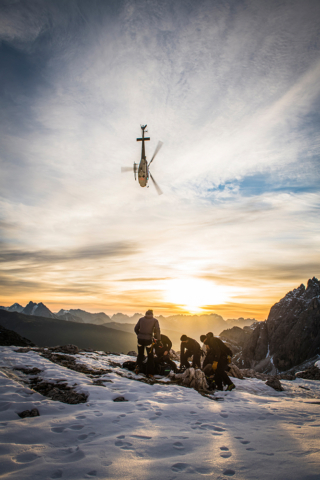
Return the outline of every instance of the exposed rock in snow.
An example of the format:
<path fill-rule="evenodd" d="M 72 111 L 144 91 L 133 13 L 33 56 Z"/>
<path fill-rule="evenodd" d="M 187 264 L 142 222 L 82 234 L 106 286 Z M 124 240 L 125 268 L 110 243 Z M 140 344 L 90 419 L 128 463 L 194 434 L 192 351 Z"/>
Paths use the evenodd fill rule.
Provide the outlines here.
<path fill-rule="evenodd" d="M 272 377 L 264 383 L 267 385 L 278 391 L 283 391 L 283 389 L 280 380 L 276 377 Z"/>
<path fill-rule="evenodd" d="M 31 410 L 26 410 L 20 413 L 18 413 L 19 417 L 22 418 L 33 417 L 40 416 L 39 410 L 35 408 Z"/>

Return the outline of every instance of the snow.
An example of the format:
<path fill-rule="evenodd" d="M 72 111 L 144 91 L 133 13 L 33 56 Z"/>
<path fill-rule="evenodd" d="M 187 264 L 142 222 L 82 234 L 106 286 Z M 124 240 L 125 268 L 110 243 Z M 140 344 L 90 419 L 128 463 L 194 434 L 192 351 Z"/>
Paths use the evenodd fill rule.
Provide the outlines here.
<path fill-rule="evenodd" d="M 320 360 L 316 362 L 315 365 L 319 370 L 320 368 Z"/>
<path fill-rule="evenodd" d="M 319 480 L 320 463 L 319 454 L 320 418 L 319 414 L 320 382 L 308 380 L 282 381 L 285 391 L 277 392 L 258 379 L 234 380 L 237 388 L 230 392 L 219 392 L 208 398 L 191 389 L 172 384 L 166 378 L 162 384 L 151 385 L 137 381 L 140 377 L 119 367 L 124 361 L 133 358 L 127 356 L 106 355 L 102 352 L 82 353 L 74 356 L 78 362 L 94 369 L 103 368 L 111 371 L 99 378 L 110 381 L 105 387 L 94 385 L 91 377 L 55 364 L 40 356 L 37 352 L 19 353 L 16 347 L 0 347 L 0 429 L 2 433 L 0 475 L 11 480 L 36 479 L 120 479 L 131 480 L 164 479 L 173 480 L 210 478 L 219 479 L 298 479 Z M 65 380 L 70 386 L 76 384 L 76 389 L 89 395 L 87 403 L 71 405 L 51 400 L 29 389 L 22 381 L 27 377 L 14 367 L 39 368 L 41 377 L 54 382 Z M 40 417 L 20 419 L 16 412 L 38 408 Z M 112 402 L 118 396 L 124 396 L 127 402 Z"/>

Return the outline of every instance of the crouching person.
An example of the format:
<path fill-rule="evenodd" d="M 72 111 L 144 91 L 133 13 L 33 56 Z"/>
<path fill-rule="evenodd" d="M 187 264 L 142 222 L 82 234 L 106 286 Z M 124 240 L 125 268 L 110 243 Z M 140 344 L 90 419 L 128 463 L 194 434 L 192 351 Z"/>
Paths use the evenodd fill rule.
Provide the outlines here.
<path fill-rule="evenodd" d="M 168 364 L 175 373 L 177 371 L 177 367 L 175 363 L 170 359 L 169 353 L 171 349 L 172 345 L 172 343 L 170 339 L 165 335 L 161 334 L 161 340 L 160 342 L 156 341 L 154 347 L 155 353 L 157 358 L 156 361 L 160 364 Z"/>
<path fill-rule="evenodd" d="M 201 348 L 198 342 L 195 340 L 186 336 L 187 335 L 182 335 L 180 339 L 181 343 L 180 364 L 180 369 L 186 368 L 186 369 L 191 367 L 187 359 L 192 356 L 193 357 L 192 362 L 192 368 L 200 368 L 201 366 L 200 358 L 201 354 Z"/>
<path fill-rule="evenodd" d="M 146 369 L 146 373 L 148 377 L 153 377 L 154 373 L 153 341 L 154 336 L 160 343 L 161 339 L 160 334 L 160 329 L 158 320 L 153 317 L 153 310 L 148 310 L 144 317 L 140 318 L 135 327 L 134 330 L 137 336 L 138 343 L 138 347 L 137 366 L 135 372 L 138 373 L 141 369 L 142 364 L 144 360 L 144 349 L 146 349 L 147 359 Z"/>
<path fill-rule="evenodd" d="M 218 338 L 214 336 L 212 332 L 208 332 L 204 340 L 204 344 L 207 346 L 208 350 L 203 366 L 203 370 L 206 375 L 211 376 L 213 371 L 216 386 L 218 390 L 223 390 L 223 385 L 226 385 L 229 391 L 235 388 L 235 386 L 226 373 L 226 369 L 228 368 L 229 360 L 231 361 L 232 351 Z"/>

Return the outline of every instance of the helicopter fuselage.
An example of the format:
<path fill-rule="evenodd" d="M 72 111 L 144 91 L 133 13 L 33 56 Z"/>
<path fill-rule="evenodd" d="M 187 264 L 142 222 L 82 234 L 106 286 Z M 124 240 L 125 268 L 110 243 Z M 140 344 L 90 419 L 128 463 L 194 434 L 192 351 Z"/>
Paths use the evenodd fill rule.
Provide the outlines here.
<path fill-rule="evenodd" d="M 140 163 L 138 169 L 138 181 L 141 187 L 143 187 L 147 186 L 149 175 L 148 163 L 146 159 L 145 150 L 145 141 L 149 141 L 151 137 L 146 137 L 144 136 L 146 125 L 145 126 L 141 126 L 142 132 L 142 136 L 141 138 L 137 138 L 137 141 L 141 141 L 142 143 L 141 158 Z"/>

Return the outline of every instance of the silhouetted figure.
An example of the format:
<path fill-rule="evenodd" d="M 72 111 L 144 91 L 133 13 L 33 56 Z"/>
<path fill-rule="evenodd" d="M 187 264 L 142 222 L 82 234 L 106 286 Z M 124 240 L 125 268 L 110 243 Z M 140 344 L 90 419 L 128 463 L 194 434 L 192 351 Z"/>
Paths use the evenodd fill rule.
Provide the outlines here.
<path fill-rule="evenodd" d="M 201 366 L 200 358 L 201 354 L 201 348 L 198 342 L 195 340 L 186 336 L 187 335 L 182 335 L 180 339 L 181 341 L 181 345 L 180 350 L 181 348 L 180 359 L 180 368 L 184 367 L 186 368 L 190 368 L 190 365 L 187 358 L 193 356 L 192 367 L 196 368 L 200 368 Z"/>
<path fill-rule="evenodd" d="M 139 319 L 134 329 L 134 330 L 137 335 L 138 343 L 138 347 L 137 366 L 136 373 L 138 373 L 141 368 L 142 363 L 144 359 L 144 350 L 146 347 L 147 359 L 147 367 L 146 372 L 147 376 L 153 376 L 154 374 L 153 342 L 153 336 L 159 341 L 161 341 L 160 333 L 160 329 L 158 320 L 153 317 L 153 310 L 148 310 L 145 315 L 145 316 Z"/>
<path fill-rule="evenodd" d="M 210 364 L 212 370 L 215 374 L 215 382 L 216 386 L 219 390 L 223 390 L 223 384 L 228 386 L 227 390 L 232 390 L 235 386 L 228 376 L 226 370 L 228 366 L 228 357 L 232 358 L 232 351 L 219 338 L 215 337 L 213 333 L 209 332 L 204 340 L 204 344 L 207 346 L 208 352 L 204 360 L 203 366 L 203 370 L 208 376 L 210 373 Z"/>
<path fill-rule="evenodd" d="M 161 363 L 168 364 L 175 373 L 177 369 L 177 368 L 176 364 L 170 358 L 169 353 L 172 346 L 172 343 L 170 339 L 165 335 L 161 334 L 161 341 L 160 343 L 156 341 L 154 348 L 156 355 L 157 359 L 156 359 L 158 363 Z"/>

